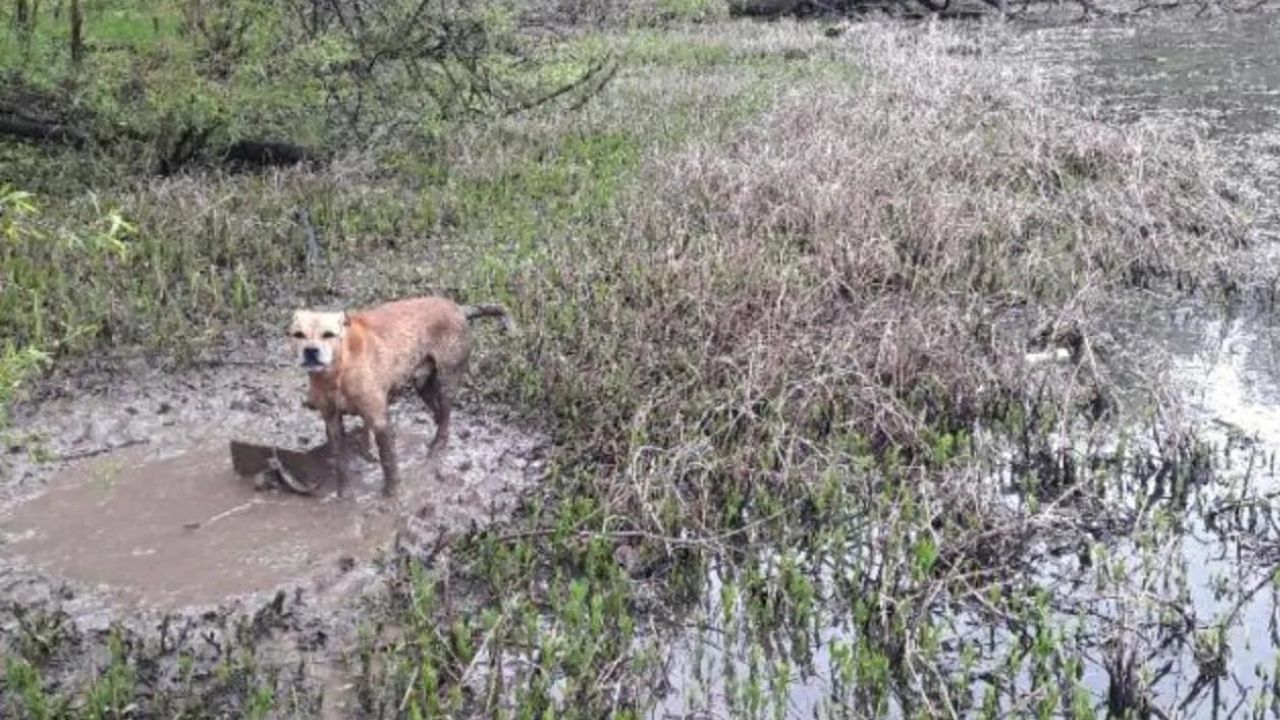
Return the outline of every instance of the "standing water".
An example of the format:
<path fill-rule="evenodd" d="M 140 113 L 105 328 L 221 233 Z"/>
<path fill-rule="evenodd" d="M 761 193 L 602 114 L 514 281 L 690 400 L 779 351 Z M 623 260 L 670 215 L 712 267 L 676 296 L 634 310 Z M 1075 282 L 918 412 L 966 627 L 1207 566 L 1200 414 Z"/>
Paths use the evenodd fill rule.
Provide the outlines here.
<path fill-rule="evenodd" d="M 1280 449 L 1280 377 L 1273 301 L 1224 307 L 1185 306 L 1146 308 L 1118 329 L 1137 348 L 1170 357 L 1168 372 L 1176 396 L 1191 412 L 1199 433 L 1220 455 L 1219 479 L 1190 501 L 1185 524 L 1166 555 L 1178 577 L 1179 623 L 1192 634 L 1188 648 L 1172 651 L 1179 643 L 1147 648 L 1146 666 L 1156 705 L 1186 717 L 1251 717 L 1276 711 L 1274 686 L 1280 655 L 1277 583 L 1280 537 L 1272 511 L 1280 486 L 1274 474 L 1274 457 Z M 1030 60 L 1058 70 L 1088 97 L 1097 99 L 1105 116 L 1118 121 L 1151 120 L 1192 126 L 1208 137 L 1237 172 L 1259 191 L 1254 230 L 1256 244 L 1247 257 L 1264 283 L 1280 275 L 1280 109 L 1280 16 L 1246 13 L 1217 17 L 1153 19 L 1119 27 L 1058 27 L 1029 32 L 1020 51 Z M 1086 671 L 1087 682 L 1103 694 L 1114 691 L 1115 668 L 1102 663 Z M 1092 603 L 1100 617 L 1122 624 L 1102 603 Z"/>

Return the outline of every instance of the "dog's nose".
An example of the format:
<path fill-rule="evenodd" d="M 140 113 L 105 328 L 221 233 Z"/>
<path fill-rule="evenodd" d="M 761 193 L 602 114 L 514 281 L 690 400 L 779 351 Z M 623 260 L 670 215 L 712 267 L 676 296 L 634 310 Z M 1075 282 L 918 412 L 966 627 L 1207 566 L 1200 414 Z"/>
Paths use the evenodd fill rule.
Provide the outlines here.
<path fill-rule="evenodd" d="M 319 353 L 319 349 L 314 347 L 306 347 L 303 351 L 303 359 L 305 363 L 312 364 L 317 364 L 320 362 Z"/>

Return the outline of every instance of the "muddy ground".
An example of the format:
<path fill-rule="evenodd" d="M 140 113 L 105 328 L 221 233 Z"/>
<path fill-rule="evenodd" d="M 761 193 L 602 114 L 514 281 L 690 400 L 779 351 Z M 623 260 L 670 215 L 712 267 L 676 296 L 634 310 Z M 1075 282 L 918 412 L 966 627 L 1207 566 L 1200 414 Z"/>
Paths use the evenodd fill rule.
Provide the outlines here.
<path fill-rule="evenodd" d="M 65 372 L 43 385 L 40 397 L 17 408 L 0 469 L 0 593 L 7 606 L 0 614 L 0 644 L 42 635 L 34 626 L 56 626 L 61 637 L 102 639 L 115 624 L 177 658 L 184 643 L 204 648 L 186 653 L 212 667 L 222 658 L 238 616 L 253 617 L 253 648 L 270 648 L 263 660 L 311 660 L 291 687 L 328 695 L 327 714 L 343 715 L 333 695 L 343 695 L 343 672 L 335 672 L 360 623 L 362 610 L 385 589 L 387 559 L 397 550 L 433 551 L 453 534 L 506 515 L 541 474 L 544 437 L 506 424 L 462 396 L 455 414 L 454 435 L 438 478 L 429 477 L 425 450 L 435 426 L 417 398 L 402 398 L 394 408 L 404 479 L 398 505 L 380 498 L 381 474 L 376 463 L 353 457 L 354 493 L 340 500 L 328 485 L 309 498 L 274 487 L 262 488 L 232 472 L 227 442 L 233 438 L 303 449 L 323 442 L 323 423 L 300 405 L 306 381 L 279 349 L 263 343 L 225 362 L 174 373 L 137 363 Z M 88 663 L 104 663 L 102 652 L 67 652 L 65 668 L 70 679 Z"/>

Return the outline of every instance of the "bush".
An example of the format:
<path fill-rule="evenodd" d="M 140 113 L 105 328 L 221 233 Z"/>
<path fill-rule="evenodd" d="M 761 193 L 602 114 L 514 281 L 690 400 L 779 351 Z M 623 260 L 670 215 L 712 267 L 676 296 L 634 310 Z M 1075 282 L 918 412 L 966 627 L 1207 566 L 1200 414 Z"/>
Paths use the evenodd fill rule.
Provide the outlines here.
<path fill-rule="evenodd" d="M 71 142 L 109 151 L 138 170 L 172 174 L 189 164 L 230 160 L 255 166 L 321 160 L 373 143 L 433 143 L 439 122 L 459 116 L 507 112 L 555 97 L 574 101 L 594 91 L 606 75 L 607 55 L 571 58 L 575 72 L 565 75 L 563 57 L 552 57 L 547 42 L 521 29 L 515 8 L 498 0 L 469 0 L 460 4 L 435 0 L 389 0 L 379 3 L 239 0 L 221 0 L 186 4 L 123 2 L 106 5 L 85 19 L 89 56 L 77 61 L 68 52 L 64 20 L 47 8 L 30 17 L 23 40 L 0 44 L 0 73 L 7 76 L 6 90 L 0 91 L 0 120 L 9 119 L 9 127 L 42 128 L 45 142 Z M 32 140 L 41 132 L 10 134 Z"/>

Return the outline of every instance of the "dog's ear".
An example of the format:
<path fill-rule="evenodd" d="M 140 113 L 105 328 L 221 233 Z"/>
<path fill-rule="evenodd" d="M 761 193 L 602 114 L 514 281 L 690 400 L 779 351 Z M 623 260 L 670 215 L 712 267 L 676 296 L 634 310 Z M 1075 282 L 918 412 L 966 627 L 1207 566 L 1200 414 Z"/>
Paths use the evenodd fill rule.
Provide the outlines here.
<path fill-rule="evenodd" d="M 345 327 L 349 326 L 350 320 L 348 312 L 344 310 L 342 313 L 342 326 Z"/>

